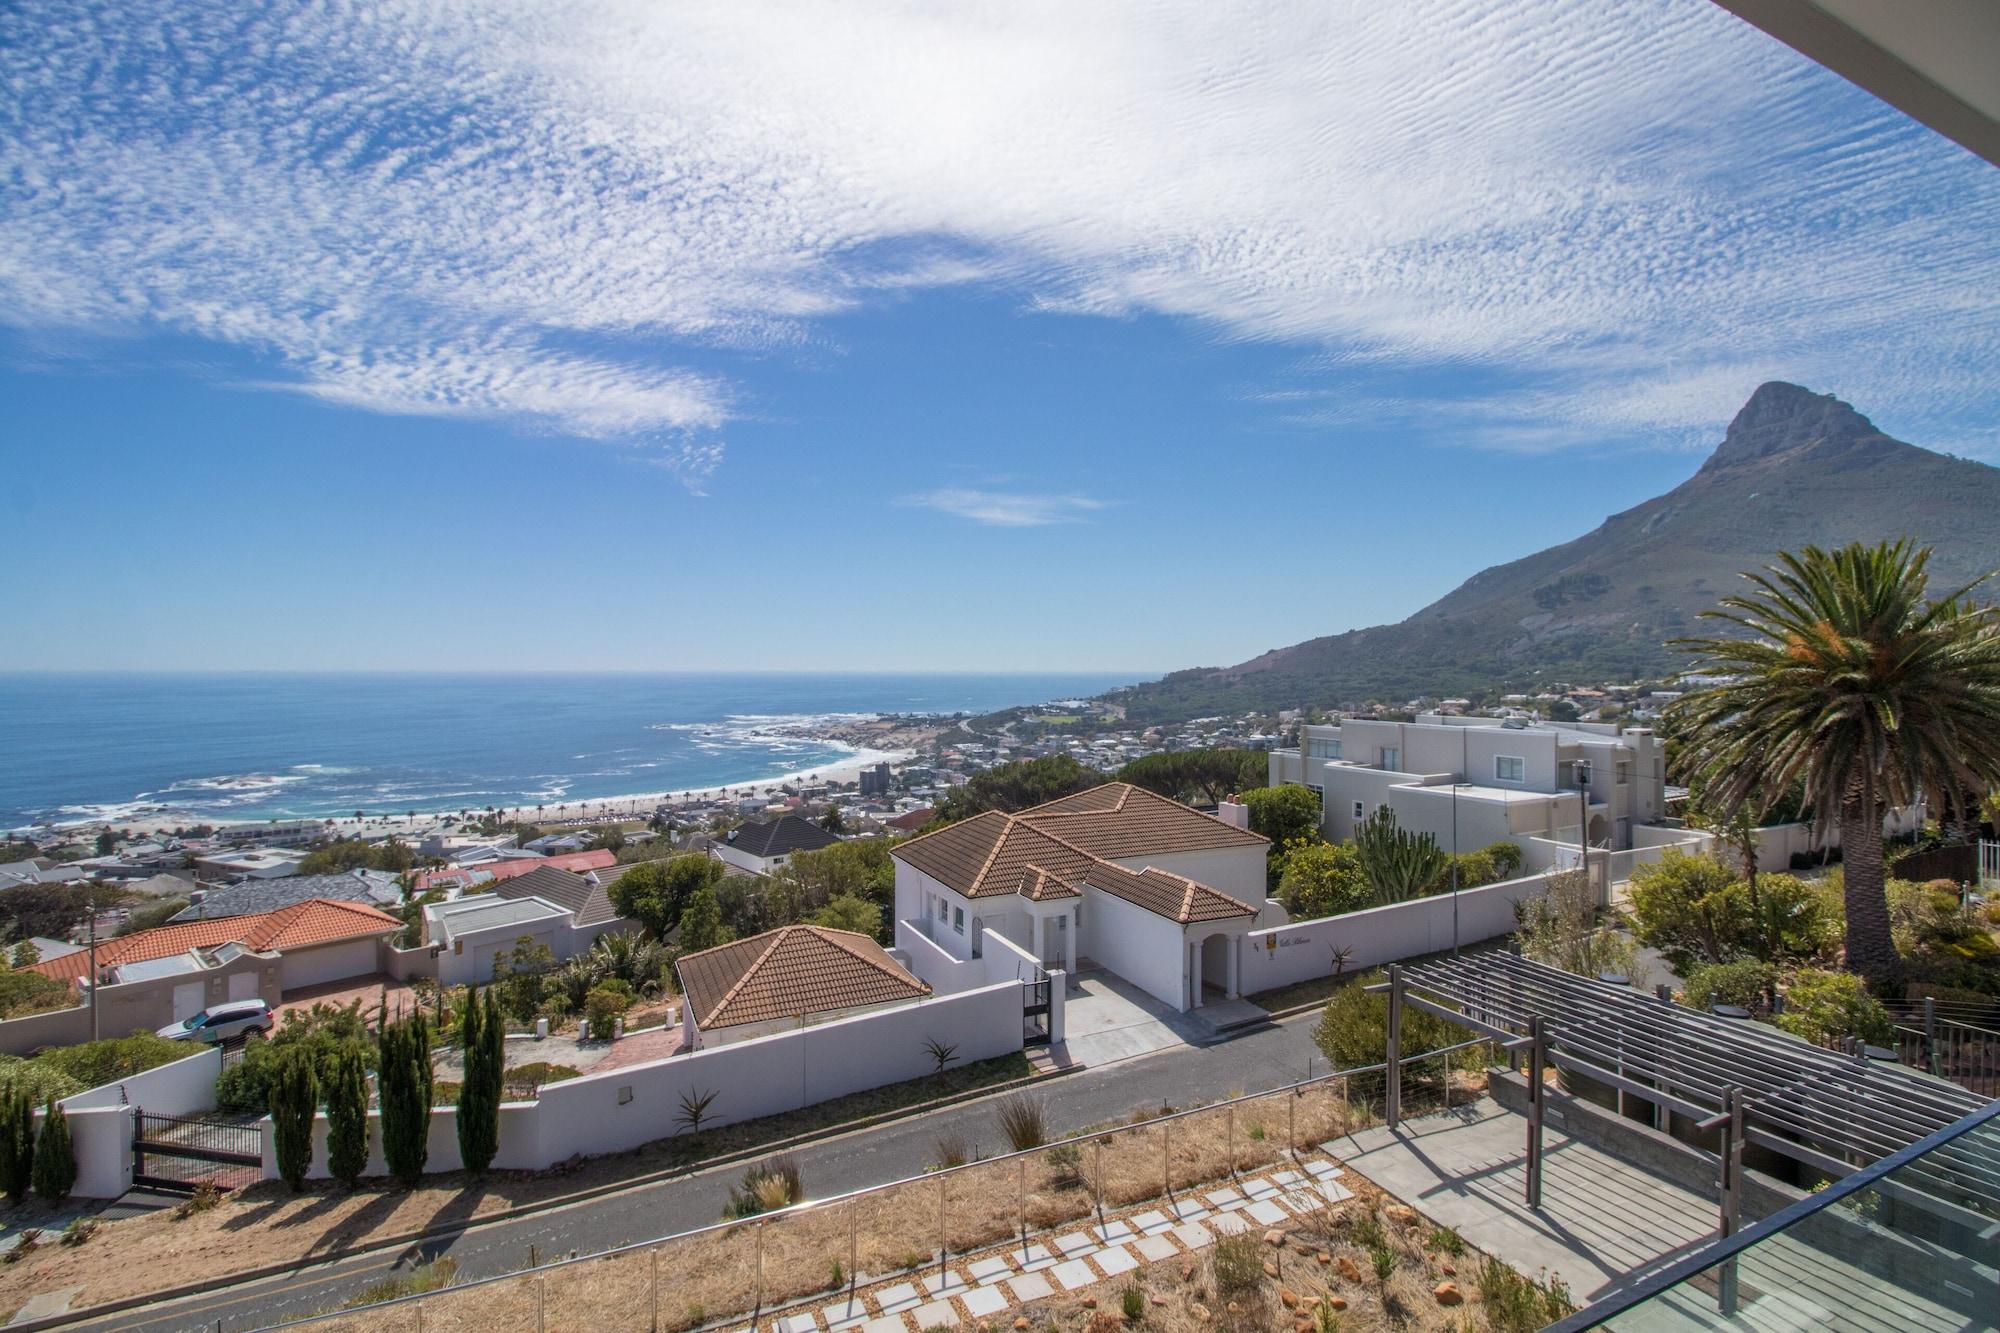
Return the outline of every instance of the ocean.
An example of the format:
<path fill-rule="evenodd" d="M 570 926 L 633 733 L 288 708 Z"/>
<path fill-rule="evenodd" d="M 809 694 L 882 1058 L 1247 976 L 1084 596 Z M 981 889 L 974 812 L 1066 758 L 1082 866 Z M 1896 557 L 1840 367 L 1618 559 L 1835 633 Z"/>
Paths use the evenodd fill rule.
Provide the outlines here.
<path fill-rule="evenodd" d="M 853 747 L 790 733 L 819 720 L 869 714 L 979 712 L 1096 694 L 1132 678 L 1100 675 L 676 674 L 19 674 L 0 674 L 0 828 L 132 818 L 162 805 L 200 820 L 259 820 L 567 802 L 764 780 L 852 757 Z"/>

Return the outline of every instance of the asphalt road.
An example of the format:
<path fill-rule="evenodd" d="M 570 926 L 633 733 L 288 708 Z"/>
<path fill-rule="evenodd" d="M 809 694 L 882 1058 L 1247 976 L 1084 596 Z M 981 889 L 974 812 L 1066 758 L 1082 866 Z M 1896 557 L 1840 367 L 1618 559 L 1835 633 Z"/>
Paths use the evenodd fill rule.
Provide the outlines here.
<path fill-rule="evenodd" d="M 447 1253 L 457 1260 L 460 1281 L 512 1272 L 573 1253 L 587 1254 L 707 1226 L 720 1217 L 730 1186 L 741 1177 L 745 1162 L 511 1219 L 475 1226 L 454 1236 L 299 1268 L 291 1273 L 180 1300 L 79 1321 L 69 1327 L 94 1333 L 241 1333 L 333 1308 L 398 1267 Z M 1125 1118 L 1135 1111 L 1185 1106 L 1286 1084 L 1306 1076 L 1317 1054 L 1309 1036 L 1315 1013 L 1249 1029 L 1208 1047 L 1179 1047 L 1066 1076 L 1042 1088 L 1052 1129 L 1069 1133 Z M 800 1164 L 809 1197 L 826 1197 L 919 1174 L 931 1158 L 935 1139 L 954 1131 L 990 1154 L 1006 1151 L 987 1098 L 873 1128 L 827 1138 L 785 1154 Z"/>

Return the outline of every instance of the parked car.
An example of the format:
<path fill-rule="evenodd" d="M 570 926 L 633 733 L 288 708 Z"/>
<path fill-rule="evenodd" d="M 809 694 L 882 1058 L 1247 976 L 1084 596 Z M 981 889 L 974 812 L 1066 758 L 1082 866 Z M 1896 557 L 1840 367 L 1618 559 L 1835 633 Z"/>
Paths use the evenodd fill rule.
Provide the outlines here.
<path fill-rule="evenodd" d="M 186 1019 L 158 1029 L 158 1035 L 170 1039 L 217 1043 L 235 1040 L 253 1033 L 267 1037 L 275 1024 L 274 1016 L 263 999 L 224 1003 L 199 1012 Z"/>

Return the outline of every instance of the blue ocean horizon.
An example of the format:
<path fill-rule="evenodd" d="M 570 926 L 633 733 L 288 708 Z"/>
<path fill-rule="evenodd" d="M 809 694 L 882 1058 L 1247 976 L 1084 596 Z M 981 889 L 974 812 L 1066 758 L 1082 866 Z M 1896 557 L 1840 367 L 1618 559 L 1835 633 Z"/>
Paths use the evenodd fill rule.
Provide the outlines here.
<path fill-rule="evenodd" d="M 198 821 L 243 821 L 568 802 L 762 781 L 852 757 L 848 746 L 795 733 L 827 720 L 875 714 L 976 713 L 1096 694 L 1143 677 L 1141 673 L 925 674 L 805 673 L 35 673 L 0 673 L 0 828 L 138 818 L 163 806 Z"/>

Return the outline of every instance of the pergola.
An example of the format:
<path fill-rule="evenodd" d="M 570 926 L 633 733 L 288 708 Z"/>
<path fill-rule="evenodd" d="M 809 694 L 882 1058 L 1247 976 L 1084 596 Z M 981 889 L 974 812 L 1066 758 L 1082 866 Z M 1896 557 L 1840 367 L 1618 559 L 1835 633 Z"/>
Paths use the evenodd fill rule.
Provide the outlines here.
<path fill-rule="evenodd" d="M 1550 1092 L 1544 1074 L 1549 1066 L 1616 1090 L 1621 1113 L 1633 1097 L 1653 1107 L 1655 1127 L 1668 1129 L 1670 1115 L 1679 1114 L 1701 1131 L 1719 1131 L 1720 1235 L 1728 1236 L 1739 1224 L 1744 1147 L 1752 1144 L 1839 1178 L 1910 1146 L 1986 1105 L 1983 1098 L 1943 1080 L 1868 1058 L 1865 1050 L 1827 1051 L 1764 1024 L 1702 1013 L 1625 985 L 1585 978 L 1505 952 L 1492 951 L 1388 970 L 1388 981 L 1371 988 L 1389 993 L 1386 1119 L 1393 1132 L 1401 1119 L 1402 1016 L 1411 1007 L 1489 1037 L 1526 1064 L 1528 1080 L 1526 1203 L 1541 1206 L 1543 1119 Z M 1904 1179 L 1921 1178 L 1924 1195 L 1990 1216 L 2000 1215 L 2000 1162 L 1949 1144 L 1913 1164 Z"/>

